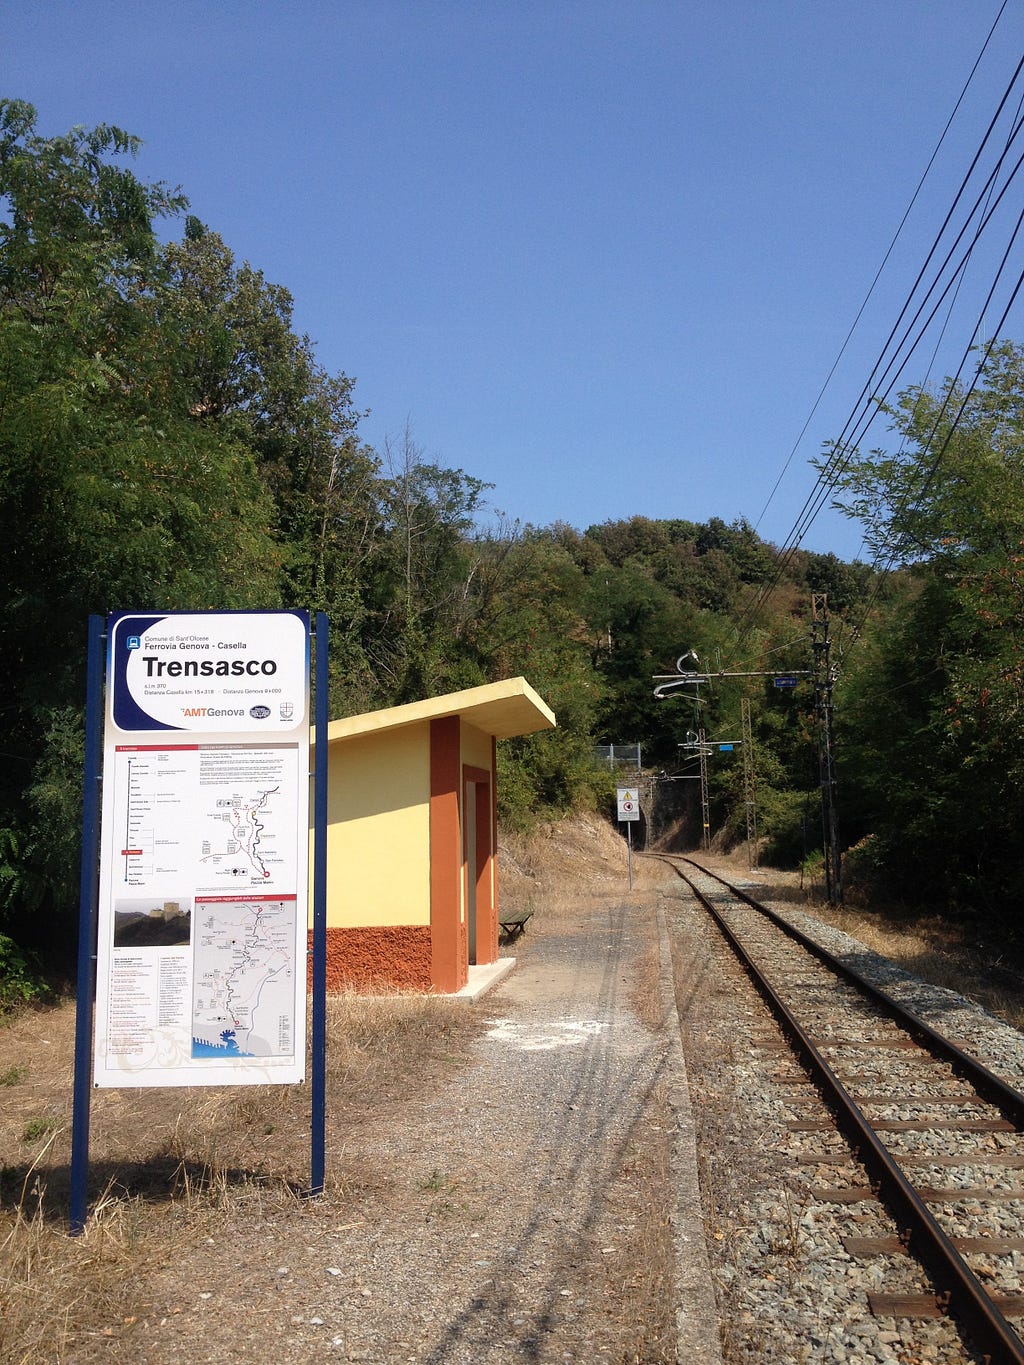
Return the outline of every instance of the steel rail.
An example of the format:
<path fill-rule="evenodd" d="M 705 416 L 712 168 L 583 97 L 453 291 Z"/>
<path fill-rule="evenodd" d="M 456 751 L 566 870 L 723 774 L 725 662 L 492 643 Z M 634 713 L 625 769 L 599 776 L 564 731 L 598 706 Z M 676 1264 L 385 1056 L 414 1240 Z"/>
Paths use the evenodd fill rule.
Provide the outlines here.
<path fill-rule="evenodd" d="M 824 948 L 769 907 L 694 860 L 673 854 L 667 861 L 684 861 L 719 883 L 740 900 L 775 923 L 779 928 L 829 967 L 868 995 L 888 1013 L 895 1015 L 907 1030 L 927 1044 L 934 1052 L 952 1065 L 955 1071 L 975 1087 L 981 1096 L 1000 1110 L 1005 1118 L 1024 1131 L 1024 1095 L 885 991 L 868 980 L 840 958 Z"/>
<path fill-rule="evenodd" d="M 682 871 L 675 869 L 717 924 L 748 975 L 779 1020 L 842 1129 L 871 1176 L 880 1196 L 895 1216 L 911 1250 L 932 1275 L 943 1296 L 945 1309 L 961 1320 L 982 1352 L 988 1352 L 992 1365 L 1024 1365 L 1024 1344 L 974 1275 L 879 1137 L 836 1073 L 763 972 L 752 959 L 715 906 Z M 737 897 L 761 911 L 767 909 L 740 892 Z M 733 891 L 722 878 L 714 878 Z"/>

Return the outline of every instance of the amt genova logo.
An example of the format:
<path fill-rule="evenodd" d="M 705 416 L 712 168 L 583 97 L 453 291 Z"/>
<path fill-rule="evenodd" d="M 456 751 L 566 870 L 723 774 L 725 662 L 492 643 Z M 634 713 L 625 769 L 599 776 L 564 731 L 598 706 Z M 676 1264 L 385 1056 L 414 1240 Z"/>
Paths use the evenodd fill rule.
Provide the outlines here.
<path fill-rule="evenodd" d="M 257 719 L 265 719 L 270 716 L 270 708 L 263 705 L 255 705 L 248 710 L 251 717 Z"/>

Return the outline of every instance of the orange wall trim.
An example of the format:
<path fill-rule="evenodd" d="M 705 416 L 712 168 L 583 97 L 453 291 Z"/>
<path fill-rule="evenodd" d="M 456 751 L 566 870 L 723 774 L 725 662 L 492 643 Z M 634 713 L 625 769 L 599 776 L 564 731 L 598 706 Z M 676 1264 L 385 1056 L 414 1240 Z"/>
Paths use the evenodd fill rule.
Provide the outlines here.
<path fill-rule="evenodd" d="M 496 961 L 498 950 L 497 945 L 499 897 L 498 821 L 497 808 L 497 739 L 491 736 L 491 771 L 493 775 L 491 789 L 491 828 L 492 870 L 492 910 L 495 936 L 494 953 Z"/>
<path fill-rule="evenodd" d="M 367 991 L 412 990 L 427 992 L 431 990 L 431 937 L 429 928 L 424 926 L 374 926 L 359 928 L 327 927 L 327 991 L 351 989 Z M 310 931 L 309 946 L 312 950 L 312 935 Z"/>
<path fill-rule="evenodd" d="M 461 722 L 459 716 L 448 716 L 430 721 L 430 882 L 431 976 L 434 989 L 442 993 L 454 993 L 468 982 L 468 962 L 467 929 L 461 918 L 462 861 L 459 804 L 461 769 Z"/>

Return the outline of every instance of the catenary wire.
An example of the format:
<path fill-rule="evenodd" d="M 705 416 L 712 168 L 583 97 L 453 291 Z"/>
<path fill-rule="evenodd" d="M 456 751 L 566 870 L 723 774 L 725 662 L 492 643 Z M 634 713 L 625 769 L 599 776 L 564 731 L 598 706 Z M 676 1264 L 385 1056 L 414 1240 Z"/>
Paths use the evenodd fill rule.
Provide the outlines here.
<path fill-rule="evenodd" d="M 788 456 L 754 525 L 755 532 L 759 528 L 804 438 L 869 303 L 935 162 L 1005 10 L 1008 0 L 1004 0 L 952 110 L 870 285 Z"/>
<path fill-rule="evenodd" d="M 922 485 L 913 503 L 901 505 L 896 511 L 902 515 L 914 510 L 923 500 L 949 447 L 970 399 L 975 391 L 996 343 L 995 339 L 1005 322 L 1024 284 L 1024 271 L 1022 271 L 1004 308 L 994 337 L 988 344 L 968 387 L 964 393 L 955 416 L 947 429 L 943 440 L 926 471 Z M 899 544 L 890 547 L 884 566 L 879 568 L 880 560 L 876 562 L 877 578 L 872 591 L 855 625 L 851 627 L 851 646 L 859 638 L 865 623 L 879 596 L 882 584 L 899 557 L 901 548 Z M 928 440 L 932 439 L 938 429 L 955 389 L 956 377 L 950 384 L 943 404 L 934 421 Z M 1015 240 L 1024 224 L 1023 210 L 1003 260 L 1004 266 Z M 967 355 L 973 347 L 973 342 L 965 354 L 957 375 L 962 371 Z M 990 301 L 993 290 L 990 291 L 986 304 Z"/>
<path fill-rule="evenodd" d="M 843 445 L 846 432 L 863 402 L 869 400 L 876 383 L 876 376 L 899 328 L 909 309 L 972 177 L 1024 67 L 1023 57 L 1015 70 L 984 135 L 915 281 L 882 349 L 836 445 Z M 1015 122 L 1002 153 L 977 197 L 973 206 L 915 315 L 914 322 L 918 319 L 925 303 L 935 288 L 982 201 L 989 194 L 1009 149 L 1021 130 L 1019 117 Z M 989 221 L 998 203 L 991 204 L 976 232 L 976 238 Z M 791 533 L 791 537 L 798 532 L 801 538 L 806 533 L 807 525 L 801 526 L 803 510 Z M 909 327 L 897 350 L 897 355 L 906 342 Z M 813 492 L 803 507 L 805 511 L 813 496 Z M 1012 174 L 1000 195 L 1000 199 L 1012 178 Z"/>
<path fill-rule="evenodd" d="M 872 399 L 873 381 L 884 361 L 894 338 L 909 310 L 930 263 L 936 255 L 947 228 L 996 126 L 1024 66 L 1024 58 L 1018 64 L 931 248 L 923 266 L 872 371 L 872 376 L 864 387 L 830 459 L 826 463 L 797 520 L 788 547 L 776 556 L 776 571 L 748 608 L 737 627 L 740 644 L 757 611 L 779 582 L 811 523 L 833 490 L 843 469 L 852 457 L 853 451 L 843 454 L 848 448 L 847 434 L 853 423 L 855 429 L 863 403 Z M 928 299 L 934 292 L 984 198 L 989 201 L 975 230 L 974 241 L 991 221 L 997 207 L 1020 168 L 1024 158 L 1019 159 L 994 201 L 992 197 L 993 188 L 1009 149 L 1021 130 L 1021 122 L 1018 116 L 1006 141 L 1006 145 L 947 255 L 939 273 L 926 292 L 896 351 L 883 371 L 883 376 L 892 378 L 886 396 L 894 386 L 946 295 L 970 258 L 973 243 L 960 261 L 902 364 L 892 373 L 895 361 L 904 349 Z M 870 419 L 861 429 L 860 439 L 870 424 Z"/>

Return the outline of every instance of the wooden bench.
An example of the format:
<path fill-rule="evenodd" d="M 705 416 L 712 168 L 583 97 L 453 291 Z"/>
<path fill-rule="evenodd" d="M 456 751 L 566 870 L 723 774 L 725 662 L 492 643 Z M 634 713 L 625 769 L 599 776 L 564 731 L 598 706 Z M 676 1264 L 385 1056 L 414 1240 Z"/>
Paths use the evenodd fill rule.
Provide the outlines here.
<path fill-rule="evenodd" d="M 514 911 L 510 910 L 498 910 L 498 920 L 501 931 L 507 939 L 513 938 L 524 931 L 528 920 L 532 917 L 533 911 L 528 909 Z"/>

